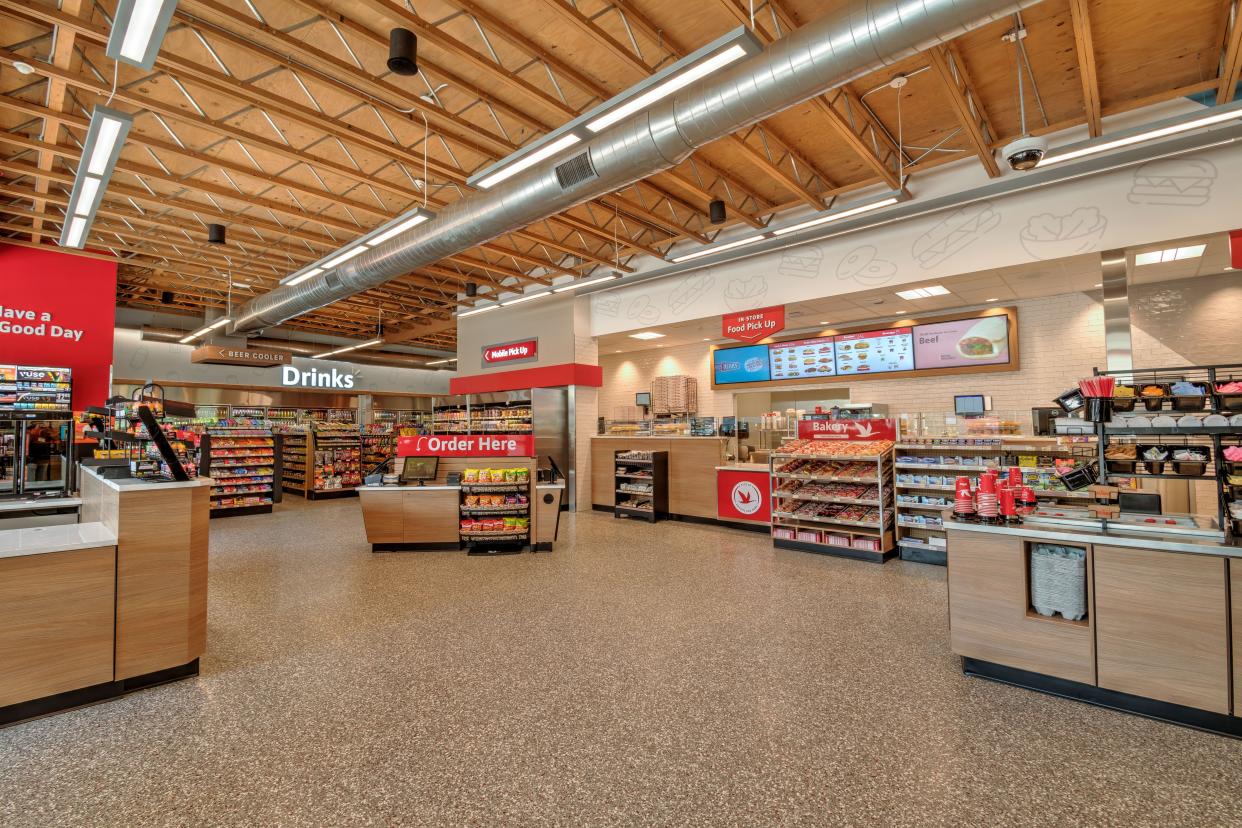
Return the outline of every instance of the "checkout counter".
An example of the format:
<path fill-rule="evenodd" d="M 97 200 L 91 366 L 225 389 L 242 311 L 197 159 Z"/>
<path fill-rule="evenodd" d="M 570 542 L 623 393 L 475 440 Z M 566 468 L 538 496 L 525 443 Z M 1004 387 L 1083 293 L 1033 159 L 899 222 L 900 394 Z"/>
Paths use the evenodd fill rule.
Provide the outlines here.
<path fill-rule="evenodd" d="M 373 552 L 406 551 L 423 549 L 464 550 L 472 554 L 493 554 L 526 551 L 551 551 L 556 538 L 565 490 L 564 482 L 540 482 L 532 441 L 518 437 L 504 437 L 520 446 L 511 453 L 495 453 L 482 450 L 488 439 L 485 435 L 469 436 L 400 438 L 398 445 L 397 469 L 405 469 L 406 460 L 417 460 L 421 473 L 393 473 L 388 484 L 365 485 L 357 488 L 367 538 Z M 468 470 L 522 470 L 525 474 L 517 481 L 469 480 Z M 529 521 L 527 526 L 512 528 L 486 526 L 507 518 Z M 525 498 L 526 503 L 488 504 L 488 499 Z M 460 456 L 438 452 L 451 444 Z"/>
<path fill-rule="evenodd" d="M 1223 734 L 1242 737 L 1242 547 L 1227 545 L 1219 533 L 1197 518 L 1123 514 L 1119 520 L 1029 517 L 1015 526 L 960 521 L 946 511 L 944 523 L 948 540 L 948 578 L 951 644 L 966 673 Z M 1036 604 L 1049 601 L 1047 588 L 1075 590 L 1082 617 L 1037 611 Z M 1047 556 L 1058 556 L 1041 575 L 1031 556 Z"/>
<path fill-rule="evenodd" d="M 118 696 L 142 688 L 198 674 L 199 658 L 205 650 L 208 534 L 210 479 L 160 483 L 102 477 L 99 471 L 85 466 L 81 472 L 80 523 L 0 530 L 0 726 Z"/>

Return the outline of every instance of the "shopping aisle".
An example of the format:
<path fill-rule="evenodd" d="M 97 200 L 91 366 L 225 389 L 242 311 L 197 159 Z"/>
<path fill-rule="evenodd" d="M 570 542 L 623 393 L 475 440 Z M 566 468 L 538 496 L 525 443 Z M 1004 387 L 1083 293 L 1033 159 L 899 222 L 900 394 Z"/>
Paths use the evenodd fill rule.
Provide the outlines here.
<path fill-rule="evenodd" d="M 556 553 L 481 559 L 458 553 L 370 554 L 365 545 L 356 500 L 304 503 L 293 497 L 271 514 L 212 521 L 208 654 L 200 677 L 0 732 L 0 824 L 7 826 L 157 824 L 262 825 L 394 824 L 747 825 L 804 824 L 1237 824 L 1242 818 L 1241 743 L 962 676 L 947 644 L 944 569 L 900 562 L 882 566 L 772 549 L 768 537 L 672 522 L 651 526 L 592 513 L 564 519 Z"/>

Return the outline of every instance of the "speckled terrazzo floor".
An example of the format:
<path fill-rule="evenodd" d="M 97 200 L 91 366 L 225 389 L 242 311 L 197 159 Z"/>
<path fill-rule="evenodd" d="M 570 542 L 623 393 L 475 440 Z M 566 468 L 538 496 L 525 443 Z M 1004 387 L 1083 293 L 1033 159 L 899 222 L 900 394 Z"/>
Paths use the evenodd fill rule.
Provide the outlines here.
<path fill-rule="evenodd" d="M 765 536 L 685 524 L 646 525 L 595 514 L 565 516 L 556 553 L 481 559 L 458 553 L 371 554 L 365 544 L 356 500 L 304 503 L 295 497 L 272 514 L 212 522 L 209 645 L 200 678 L 0 731 L 0 826 L 53 825 L 756 825 L 1242 825 L 1242 743 L 962 676 L 947 644 L 944 570 L 912 564 L 867 564 L 773 549 Z"/>

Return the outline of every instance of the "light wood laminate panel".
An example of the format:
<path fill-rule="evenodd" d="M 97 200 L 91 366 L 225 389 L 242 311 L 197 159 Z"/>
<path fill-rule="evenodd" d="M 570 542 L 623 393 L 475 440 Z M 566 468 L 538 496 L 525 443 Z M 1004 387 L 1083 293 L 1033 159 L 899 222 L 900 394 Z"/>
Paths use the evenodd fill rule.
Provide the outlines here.
<path fill-rule="evenodd" d="M 1086 625 L 1055 618 L 1045 618 L 1029 614 L 1027 559 L 1024 541 L 1019 537 L 950 531 L 948 535 L 948 570 L 951 644 L 953 652 L 959 655 L 1088 684 L 1095 684 L 1094 642 L 1090 613 Z M 1089 576 L 1088 594 L 1093 587 Z"/>
<path fill-rule="evenodd" d="M 117 493 L 118 516 L 116 679 L 128 678 L 190 663 L 201 653 L 197 617 L 205 597 L 205 576 L 196 571 L 206 564 L 206 554 L 197 554 L 196 547 L 205 542 L 205 526 L 195 539 L 193 509 L 206 509 L 206 487 Z M 196 589 L 204 593 L 202 597 L 190 595 Z M 203 492 L 203 499 L 194 496 Z"/>
<path fill-rule="evenodd" d="M 116 547 L 103 547 L 0 559 L 0 707 L 112 681 Z"/>
<path fill-rule="evenodd" d="M 1242 714 L 1242 560 L 1231 559 L 1229 563 L 1231 576 L 1231 586 L 1232 650 L 1233 654 L 1232 661 L 1233 711 L 1234 716 Z"/>
<path fill-rule="evenodd" d="M 368 544 L 405 542 L 404 525 L 404 491 L 397 489 L 389 491 L 377 491 L 360 489 L 358 493 Z"/>
<path fill-rule="evenodd" d="M 459 539 L 459 492 L 455 490 L 432 490 L 420 492 L 410 489 L 402 492 L 403 512 L 403 532 L 406 543 L 457 543 Z"/>
<path fill-rule="evenodd" d="M 206 649 L 208 589 L 207 585 L 210 512 L 210 488 L 204 487 L 191 490 L 190 528 L 188 614 L 188 661 L 200 657 Z M 280 491 L 277 485 L 276 490 L 278 496 Z"/>
<path fill-rule="evenodd" d="M 1096 545 L 1095 550 L 1095 608 L 1097 632 L 1099 687 L 1219 713 L 1229 713 L 1228 614 L 1225 558 Z"/>
<path fill-rule="evenodd" d="M 672 514 L 692 516 L 714 520 L 718 519 L 716 469 L 723 462 L 724 440 L 704 437 L 696 439 L 678 439 L 668 441 L 670 446 L 668 469 L 669 510 Z"/>

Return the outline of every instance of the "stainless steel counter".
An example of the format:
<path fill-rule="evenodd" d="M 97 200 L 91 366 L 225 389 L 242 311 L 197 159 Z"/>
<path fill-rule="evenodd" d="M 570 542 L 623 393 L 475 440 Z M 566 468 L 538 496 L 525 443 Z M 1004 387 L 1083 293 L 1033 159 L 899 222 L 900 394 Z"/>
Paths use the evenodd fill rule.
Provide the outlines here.
<path fill-rule="evenodd" d="M 952 518 L 952 512 L 944 512 L 944 526 L 946 530 L 1013 536 L 1064 543 L 1100 544 L 1118 547 L 1242 558 L 1242 547 L 1227 545 L 1217 541 L 1156 534 L 1149 531 L 1126 531 L 1113 526 L 1108 529 L 1069 527 L 1023 523 L 1011 526 L 957 521 Z"/>

